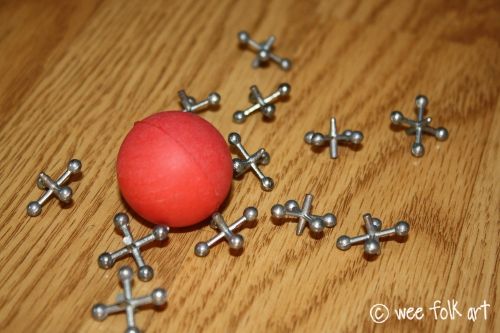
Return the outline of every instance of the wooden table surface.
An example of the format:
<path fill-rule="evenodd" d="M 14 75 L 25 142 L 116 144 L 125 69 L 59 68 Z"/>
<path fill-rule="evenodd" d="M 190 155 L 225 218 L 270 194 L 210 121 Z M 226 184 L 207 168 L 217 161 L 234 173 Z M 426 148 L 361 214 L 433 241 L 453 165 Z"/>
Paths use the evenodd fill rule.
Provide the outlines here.
<path fill-rule="evenodd" d="M 162 110 L 179 109 L 177 91 L 183 88 L 198 98 L 214 90 L 222 95 L 221 109 L 199 114 L 216 126 L 225 137 L 230 131 L 240 132 L 250 152 L 264 146 L 271 154 L 271 163 L 262 169 L 277 181 L 273 192 L 263 192 L 251 173 L 235 183 L 222 213 L 229 220 L 235 220 L 247 206 L 255 205 L 260 211 L 257 226 L 242 230 L 247 246 L 240 256 L 231 255 L 226 244 L 219 244 L 205 259 L 194 256 L 193 245 L 214 235 L 207 224 L 188 230 L 173 230 L 166 245 L 143 252 L 146 260 L 157 272 L 149 284 L 135 280 L 134 295 L 141 295 L 160 285 L 169 291 L 168 305 L 161 311 L 146 309 L 135 314 L 138 327 L 148 332 L 214 332 L 491 331 L 500 330 L 498 310 L 500 129 L 500 5 L 498 1 L 353 1 L 109 1 L 86 0 L 62 1 L 0 1 L 0 282 L 0 332 L 121 332 L 126 328 L 124 314 L 112 315 L 103 322 L 94 322 L 89 311 L 95 302 L 111 303 L 121 290 L 115 273 L 121 264 L 134 264 L 129 257 L 107 271 L 97 267 L 99 253 L 122 246 L 111 220 L 118 211 L 131 213 L 120 196 L 114 167 L 120 143 L 135 121 Z M 412 227 L 407 242 L 384 241 L 381 254 L 376 260 L 366 260 L 359 245 L 344 253 L 336 248 L 336 240 L 341 234 L 356 235 L 364 231 L 361 216 L 368 212 L 382 219 L 385 227 L 406 219 Z M 306 192 L 315 195 L 313 213 L 334 212 L 339 222 L 319 239 L 294 234 L 295 223 L 274 224 L 269 213 L 273 204 L 291 199 L 302 201 Z M 444 143 L 425 136 L 426 156 L 415 159 L 410 153 L 411 138 L 391 128 L 389 115 L 394 109 L 415 117 L 414 97 L 425 93 L 431 101 L 428 110 L 434 125 L 447 127 L 451 136 Z M 34 182 L 40 170 L 57 177 L 71 157 L 83 160 L 83 177 L 73 182 L 74 204 L 63 208 L 52 198 L 38 218 L 27 217 L 25 204 L 41 195 Z M 327 132 L 331 115 L 337 117 L 339 127 L 363 130 L 365 138 L 361 149 L 340 148 L 340 159 L 330 160 L 327 149 L 317 153 L 302 141 L 305 132 L 312 129 Z M 267 123 L 257 114 L 242 124 L 232 123 L 232 112 L 248 105 L 249 86 L 256 83 L 265 95 L 283 81 L 292 85 L 291 100 L 277 104 L 276 120 Z M 245 28 L 258 40 L 276 34 L 276 53 L 293 58 L 294 69 L 285 73 L 275 65 L 255 70 L 249 67 L 255 53 L 238 48 L 236 33 Z M 437 321 L 429 307 L 455 299 L 462 317 Z M 402 307 L 423 307 L 423 320 L 398 320 L 393 311 Z M 370 317 L 371 306 L 384 303 L 392 314 L 386 322 L 377 325 Z M 136 235 L 146 234 L 152 225 L 134 218 L 130 226 Z M 484 305 L 476 321 L 468 320 L 468 308 Z"/>

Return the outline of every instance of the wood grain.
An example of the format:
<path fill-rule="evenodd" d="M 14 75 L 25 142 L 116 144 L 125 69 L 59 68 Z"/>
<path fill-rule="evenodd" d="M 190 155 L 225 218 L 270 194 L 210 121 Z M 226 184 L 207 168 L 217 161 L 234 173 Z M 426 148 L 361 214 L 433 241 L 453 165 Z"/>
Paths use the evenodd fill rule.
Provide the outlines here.
<path fill-rule="evenodd" d="M 112 217 L 118 212 L 127 210 L 116 185 L 114 166 L 119 145 L 135 121 L 161 110 L 179 108 L 176 91 L 183 88 L 200 98 L 214 89 L 222 95 L 222 109 L 201 114 L 225 135 L 238 130 L 250 152 L 265 146 L 273 160 L 263 169 L 278 182 L 271 193 L 262 192 L 251 174 L 236 182 L 222 212 L 229 221 L 238 218 L 246 206 L 257 206 L 260 214 L 257 226 L 242 231 L 247 240 L 245 252 L 234 257 L 222 243 L 203 259 L 193 256 L 193 244 L 212 235 L 208 226 L 172 232 L 166 245 L 144 253 L 157 274 L 152 283 L 135 282 L 134 294 L 141 295 L 160 285 L 169 290 L 169 304 L 163 311 L 143 310 L 136 315 L 138 326 L 149 332 L 237 332 L 468 331 L 498 331 L 500 323 L 497 313 L 499 256 L 500 7 L 497 1 L 391 1 L 134 1 L 0 1 L 0 106 L 3 114 L 0 130 L 0 332 L 122 332 L 126 324 L 123 315 L 111 316 L 103 322 L 93 321 L 89 311 L 95 302 L 111 302 L 120 290 L 115 269 L 103 272 L 95 263 L 100 252 L 120 246 L 120 236 L 113 230 Z M 368 211 L 388 225 L 404 218 L 412 225 L 409 239 L 404 243 L 384 242 L 381 256 L 372 262 L 365 259 L 359 246 L 342 253 L 334 244 L 340 234 L 356 235 L 363 231 L 361 215 Z M 425 137 L 426 156 L 418 160 L 409 153 L 411 138 L 390 128 L 389 113 L 395 109 L 412 116 L 414 97 L 421 92 L 430 97 L 429 113 L 435 124 L 447 127 L 451 137 L 444 143 Z M 306 193 L 314 194 L 314 213 L 334 212 L 339 224 L 319 239 L 294 235 L 294 224 L 274 224 L 269 213 L 273 204 L 291 199 L 301 201 Z M 55 177 L 73 156 L 84 161 L 83 176 L 71 184 L 75 192 L 73 205 L 64 208 L 52 199 L 39 218 L 27 218 L 24 206 L 39 195 L 34 178 L 42 170 Z M 330 160 L 327 151 L 315 152 L 303 143 L 303 134 L 310 129 L 325 131 L 333 114 L 341 128 L 362 129 L 366 138 L 358 152 L 342 146 L 339 160 Z M 276 120 L 265 123 L 257 114 L 242 125 L 231 123 L 231 113 L 246 106 L 249 86 L 256 83 L 263 92 L 269 92 L 281 81 L 292 85 L 291 100 L 277 105 Z M 389 308 L 431 306 L 435 300 L 457 300 L 464 316 L 455 320 L 435 320 L 427 309 L 423 321 L 397 320 L 394 315 L 384 324 L 374 324 L 368 315 L 371 305 L 384 302 Z M 286 74 L 275 66 L 254 70 L 249 66 L 254 54 L 237 48 L 236 33 L 243 28 L 259 39 L 273 33 L 278 37 L 277 52 L 294 59 L 294 69 Z M 488 320 L 467 321 L 466 308 L 489 302 Z M 131 229 L 139 235 L 147 233 L 151 225 L 135 216 Z"/>

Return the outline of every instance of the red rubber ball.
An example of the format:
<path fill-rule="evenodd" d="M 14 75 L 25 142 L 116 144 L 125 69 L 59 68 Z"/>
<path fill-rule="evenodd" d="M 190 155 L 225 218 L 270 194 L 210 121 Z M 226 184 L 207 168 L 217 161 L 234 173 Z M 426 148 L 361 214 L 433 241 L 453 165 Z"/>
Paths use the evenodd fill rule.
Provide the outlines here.
<path fill-rule="evenodd" d="M 217 210 L 228 194 L 231 186 L 233 172 L 231 155 L 225 140 L 215 127 L 200 117 L 191 113 L 176 111 L 167 111 L 155 114 L 136 123 L 122 143 L 117 160 L 117 174 L 120 191 L 127 202 L 137 213 L 150 222 L 176 227 L 183 227 L 193 225 L 207 218 Z"/>

